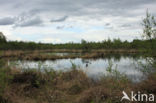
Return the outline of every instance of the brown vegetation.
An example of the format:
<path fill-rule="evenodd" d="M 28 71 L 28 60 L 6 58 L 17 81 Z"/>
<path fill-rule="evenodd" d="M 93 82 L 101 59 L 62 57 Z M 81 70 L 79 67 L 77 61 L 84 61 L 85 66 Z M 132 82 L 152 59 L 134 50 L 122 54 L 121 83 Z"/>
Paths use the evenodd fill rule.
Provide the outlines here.
<path fill-rule="evenodd" d="M 77 58 L 94 58 L 105 57 L 106 55 L 115 53 L 122 54 L 127 53 L 131 54 L 138 53 L 142 53 L 146 51 L 136 50 L 124 50 L 120 49 L 114 50 L 91 50 L 86 52 L 82 50 L 76 50 L 72 49 L 74 50 L 62 49 L 58 49 L 56 50 L 43 50 L 27 51 L 20 51 L 22 50 L 16 51 L 2 51 L 0 54 L 0 58 L 6 59 L 9 58 L 7 59 L 12 59 L 29 60 L 51 60 L 60 59 Z M 61 56 L 57 55 L 49 55 L 45 53 L 56 53 L 54 52 L 59 53 L 81 53 L 81 55 L 65 55 Z"/>
<path fill-rule="evenodd" d="M 96 81 L 92 79 L 87 77 L 85 73 L 79 70 L 77 70 L 73 68 L 71 71 L 65 72 L 57 72 L 52 70 L 48 71 L 49 70 L 44 70 L 43 72 L 36 70 L 26 70 L 22 71 L 12 70 L 8 71 L 9 75 L 13 76 L 10 78 L 8 83 L 4 90 L 4 94 L 0 96 L 5 102 L 3 103 L 118 103 L 122 102 L 120 100 L 123 95 L 122 96 L 122 91 L 124 90 L 128 93 L 131 91 L 140 91 L 144 93 L 152 93 L 156 94 L 156 75 L 154 74 L 144 81 L 135 84 L 130 82 L 127 78 L 120 76 L 118 78 L 113 76 L 103 77 L 99 80 L 96 80 Z"/>

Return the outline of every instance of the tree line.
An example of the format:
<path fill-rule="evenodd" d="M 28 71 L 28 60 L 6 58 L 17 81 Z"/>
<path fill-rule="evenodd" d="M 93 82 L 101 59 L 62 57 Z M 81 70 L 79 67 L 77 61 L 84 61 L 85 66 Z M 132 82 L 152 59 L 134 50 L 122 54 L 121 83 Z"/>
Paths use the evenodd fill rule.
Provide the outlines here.
<path fill-rule="evenodd" d="M 151 44 L 151 40 L 142 40 L 136 39 L 131 42 L 127 41 L 128 40 L 122 41 L 119 39 L 110 40 L 110 39 L 99 42 L 89 42 L 85 40 L 81 40 L 81 43 L 70 43 L 58 44 L 54 44 L 46 43 L 48 44 L 40 43 L 30 42 L 14 41 L 6 41 L 6 38 L 0 36 L 0 50 L 37 50 L 54 49 L 81 49 L 85 50 L 94 49 L 149 49 L 153 46 L 152 48 L 155 49 L 156 47 L 156 39 L 152 39 L 152 45 Z"/>

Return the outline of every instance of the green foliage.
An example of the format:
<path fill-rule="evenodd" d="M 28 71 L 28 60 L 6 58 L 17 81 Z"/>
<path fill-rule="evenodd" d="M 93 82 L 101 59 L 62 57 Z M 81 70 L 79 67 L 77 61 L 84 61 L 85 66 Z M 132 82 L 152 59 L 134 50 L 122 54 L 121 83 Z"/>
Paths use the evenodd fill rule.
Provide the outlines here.
<path fill-rule="evenodd" d="M 51 81 L 49 82 L 53 82 L 56 77 L 57 75 L 58 77 L 58 73 L 56 73 L 56 71 L 52 69 L 46 70 L 48 69 L 44 69 L 44 72 L 48 82 Z"/>
<path fill-rule="evenodd" d="M 31 42 L 25 42 L 19 41 L 21 42 L 15 41 L 9 41 L 4 42 L 0 41 L 1 45 L 0 46 L 0 50 L 37 50 L 54 49 L 81 49 L 88 52 L 89 51 L 91 50 L 89 49 L 139 49 L 143 50 L 146 49 L 150 49 L 148 48 L 152 46 L 151 45 L 150 40 L 140 40 L 136 39 L 131 42 L 126 41 L 122 41 L 118 38 L 119 39 L 110 40 L 110 39 L 102 41 L 103 42 L 87 42 L 86 40 L 82 40 L 81 43 L 72 43 L 56 44 L 46 44 Z M 152 40 L 153 48 L 156 44 L 156 39 L 154 38 L 150 39 Z"/>
<path fill-rule="evenodd" d="M 91 101 L 91 103 L 94 103 L 94 101 Z"/>
<path fill-rule="evenodd" d="M 117 64 L 114 69 L 113 67 L 113 63 L 110 59 L 110 61 L 108 61 L 108 68 L 107 66 L 106 70 L 109 74 L 107 75 L 116 79 L 116 80 L 120 80 L 124 82 L 127 82 L 128 80 L 127 76 L 123 73 L 120 73 L 117 69 Z"/>
<path fill-rule="evenodd" d="M 144 35 L 143 36 L 147 39 L 151 39 L 149 40 L 154 39 L 156 39 L 156 21 L 154 16 L 152 16 L 147 10 L 146 16 L 147 17 L 143 19 L 143 23 L 142 24 L 144 28 L 143 27 L 143 31 Z"/>
<path fill-rule="evenodd" d="M 86 40 L 82 39 L 81 42 L 81 44 L 86 44 L 88 42 Z"/>
<path fill-rule="evenodd" d="M 76 70 L 77 67 L 76 64 L 75 64 L 71 61 L 70 61 L 72 65 L 71 69 Z"/>
<path fill-rule="evenodd" d="M 113 69 L 112 71 L 113 64 L 112 61 L 109 61 L 108 63 L 108 67 L 106 69 L 107 72 L 112 73 Z"/>
<path fill-rule="evenodd" d="M 0 32 L 0 43 L 5 43 L 6 41 L 6 37 L 2 34 L 4 33 Z"/>
<path fill-rule="evenodd" d="M 7 86 L 12 77 L 10 74 L 9 76 L 10 70 L 9 68 L 2 68 L 1 66 L 0 71 L 0 96 L 3 94 L 4 90 Z"/>
<path fill-rule="evenodd" d="M 0 49 L 3 50 L 35 50 L 44 49 L 42 50 L 47 49 L 80 49 L 88 51 L 88 50 L 93 49 L 144 49 L 142 50 L 146 49 L 150 49 L 148 48 L 152 45 L 149 42 L 149 40 L 134 40 L 131 42 L 126 41 L 122 41 L 119 39 L 114 39 L 113 41 L 109 41 L 95 42 L 80 43 L 73 43 L 57 44 L 41 44 L 25 42 L 9 41 L 11 42 L 4 43 L 0 45 Z M 152 39 L 153 43 L 154 46 L 156 44 L 156 40 L 154 39 Z"/>
<path fill-rule="evenodd" d="M 148 75 L 147 76 L 155 72 L 156 72 L 156 62 L 155 58 L 151 58 L 147 57 L 146 60 L 146 64 L 140 61 L 138 61 L 138 63 L 139 67 L 142 67 L 140 68 L 136 68 L 139 69 L 144 75 Z"/>
<path fill-rule="evenodd" d="M 19 41 L 21 42 L 15 41 L 6 41 L 6 37 L 4 36 L 2 32 L 0 32 L 0 50 L 37 50 L 54 49 L 81 49 L 88 52 L 91 49 L 134 49 L 147 50 L 152 48 L 153 52 L 156 48 L 156 21 L 154 16 L 152 16 L 147 10 L 146 16 L 143 20 L 142 24 L 143 26 L 143 36 L 147 39 L 145 40 L 140 40 L 136 39 L 131 42 L 125 41 L 121 41 L 119 38 L 117 39 L 112 40 L 108 38 L 108 40 L 105 40 L 101 42 L 89 42 L 83 39 L 82 38 L 81 43 L 73 43 L 73 42 L 61 44 L 47 44 L 31 42 L 25 42 Z"/>
<path fill-rule="evenodd" d="M 149 46 L 152 51 L 156 50 L 155 39 L 156 41 L 156 20 L 154 16 L 152 16 L 147 10 L 146 16 L 143 20 L 142 24 L 143 26 L 143 37 L 145 37 L 148 41 L 149 39 L 150 45 L 151 46 Z"/>

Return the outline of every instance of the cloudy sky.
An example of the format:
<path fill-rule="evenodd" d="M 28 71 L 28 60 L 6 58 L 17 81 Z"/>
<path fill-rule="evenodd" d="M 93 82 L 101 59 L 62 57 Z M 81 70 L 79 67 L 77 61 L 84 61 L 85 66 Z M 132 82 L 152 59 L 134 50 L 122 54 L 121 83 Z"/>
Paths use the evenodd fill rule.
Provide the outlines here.
<path fill-rule="evenodd" d="M 4 33 L 8 40 L 16 40 L 31 41 L 49 43 L 59 43 L 72 42 L 70 41 L 76 42 L 80 42 L 82 38 L 88 41 L 101 41 L 109 38 L 113 39 L 114 38 L 120 38 L 123 40 L 128 40 L 130 41 L 137 38 L 140 38 L 140 34 L 142 33 L 142 29 L 141 22 L 145 15 L 147 9 L 154 15 L 156 15 L 156 0 L 28 0 L 0 0 L 0 31 Z"/>

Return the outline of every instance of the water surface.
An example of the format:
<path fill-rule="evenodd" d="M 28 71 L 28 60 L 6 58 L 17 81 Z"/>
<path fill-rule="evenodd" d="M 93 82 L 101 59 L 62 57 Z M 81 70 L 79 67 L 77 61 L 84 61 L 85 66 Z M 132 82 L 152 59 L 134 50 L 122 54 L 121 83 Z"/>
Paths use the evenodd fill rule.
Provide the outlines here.
<path fill-rule="evenodd" d="M 30 69 L 53 69 L 57 71 L 65 71 L 63 72 L 70 70 L 72 66 L 72 63 L 76 65 L 78 70 L 79 69 L 80 69 L 84 71 L 89 77 L 98 78 L 104 75 L 107 75 L 108 73 L 107 69 L 111 62 L 113 64 L 112 69 L 116 69 L 118 71 L 122 74 L 128 75 L 126 76 L 133 81 L 138 81 L 142 80 L 144 76 L 143 73 L 137 68 L 141 68 L 139 67 L 138 66 L 138 61 L 140 61 L 144 63 L 146 63 L 145 59 L 140 56 L 139 57 L 129 56 L 123 56 L 119 55 L 121 56 L 109 56 L 105 58 L 89 59 L 75 58 L 77 59 L 61 59 L 55 60 L 37 61 L 31 61 L 21 60 L 13 61 L 9 62 L 9 65 L 14 66 L 17 68 Z"/>

